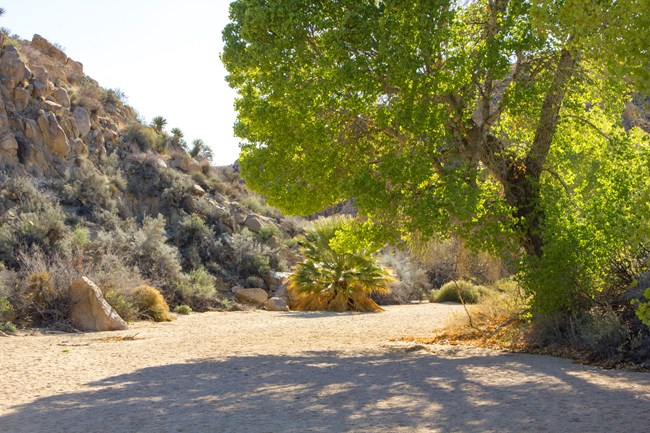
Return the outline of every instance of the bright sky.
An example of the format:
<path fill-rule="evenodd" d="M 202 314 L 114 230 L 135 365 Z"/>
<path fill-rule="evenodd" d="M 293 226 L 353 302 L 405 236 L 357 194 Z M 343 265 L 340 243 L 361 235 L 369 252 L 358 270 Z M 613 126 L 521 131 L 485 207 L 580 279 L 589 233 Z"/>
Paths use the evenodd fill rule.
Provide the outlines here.
<path fill-rule="evenodd" d="M 214 150 L 214 165 L 232 164 L 238 157 L 238 139 L 233 136 L 232 129 L 235 118 L 233 107 L 235 92 L 229 88 L 224 79 L 226 73 L 219 59 L 222 48 L 221 31 L 228 21 L 228 7 L 231 0 L 4 0 L 0 4 L 7 12 L 0 19 L 0 25 L 28 40 L 36 33 L 64 47 L 68 56 L 84 64 L 84 72 L 105 88 L 119 88 L 127 95 L 129 103 L 148 121 L 159 114 L 168 120 L 167 130 L 176 127 L 182 129 L 187 143 L 199 137 Z"/>

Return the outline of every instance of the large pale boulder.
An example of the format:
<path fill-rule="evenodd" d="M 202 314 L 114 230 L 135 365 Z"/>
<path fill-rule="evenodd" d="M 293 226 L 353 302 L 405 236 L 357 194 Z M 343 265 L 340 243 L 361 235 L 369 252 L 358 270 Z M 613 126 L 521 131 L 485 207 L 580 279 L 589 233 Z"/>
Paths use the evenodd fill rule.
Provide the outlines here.
<path fill-rule="evenodd" d="M 260 288 L 239 288 L 233 291 L 236 298 L 240 301 L 259 305 L 263 305 L 268 299 L 268 295 L 266 291 Z"/>
<path fill-rule="evenodd" d="M 264 305 L 267 311 L 289 311 L 289 308 L 285 300 L 279 297 L 271 297 L 266 301 Z"/>
<path fill-rule="evenodd" d="M 83 107 L 77 106 L 73 112 L 73 116 L 77 126 L 79 133 L 81 137 L 85 137 L 89 133 L 91 129 L 91 125 L 90 116 L 87 110 Z"/>
<path fill-rule="evenodd" d="M 37 122 L 43 138 L 45 146 L 54 154 L 60 157 L 67 157 L 69 153 L 70 147 L 65 133 L 58 123 L 56 116 L 50 112 L 47 112 L 40 110 L 37 120 Z"/>
<path fill-rule="evenodd" d="M 73 326 L 82 331 L 100 331 L 123 330 L 128 329 L 126 322 L 119 316 L 103 297 L 101 291 L 92 281 L 85 277 L 81 277 L 72 283 L 70 291 L 70 299 L 73 305 L 70 315 Z"/>

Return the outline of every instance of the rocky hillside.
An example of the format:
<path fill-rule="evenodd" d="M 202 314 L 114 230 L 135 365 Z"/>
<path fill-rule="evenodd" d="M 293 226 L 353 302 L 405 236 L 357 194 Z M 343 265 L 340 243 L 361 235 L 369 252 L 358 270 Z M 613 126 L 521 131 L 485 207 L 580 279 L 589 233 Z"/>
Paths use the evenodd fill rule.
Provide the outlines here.
<path fill-rule="evenodd" d="M 302 220 L 283 217 L 259 197 L 247 190 L 233 167 L 212 167 L 206 158 L 192 158 L 179 134 L 169 134 L 159 125 L 145 125 L 118 90 L 106 90 L 84 73 L 82 64 L 68 57 L 65 53 L 37 34 L 29 41 L 2 36 L 0 56 L 0 280 L 0 323 L 10 314 L 19 323 L 45 323 L 66 319 L 66 294 L 71 280 L 83 274 L 96 281 L 111 304 L 129 303 L 129 289 L 140 284 L 151 284 L 161 291 L 170 305 L 187 304 L 196 309 L 223 308 L 232 305 L 232 287 L 259 288 L 272 295 L 278 284 L 277 273 L 287 269 L 296 258 L 297 245 L 293 237 L 302 231 Z"/>

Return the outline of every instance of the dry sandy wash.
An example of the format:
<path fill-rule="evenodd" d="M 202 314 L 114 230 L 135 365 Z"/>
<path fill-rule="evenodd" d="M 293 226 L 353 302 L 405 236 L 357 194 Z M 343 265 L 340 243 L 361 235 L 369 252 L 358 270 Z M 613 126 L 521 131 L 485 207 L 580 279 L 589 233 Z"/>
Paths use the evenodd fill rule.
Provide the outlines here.
<path fill-rule="evenodd" d="M 261 311 L 194 314 L 167 324 L 136 323 L 129 331 L 72 335 L 43 335 L 0 338 L 0 432 L 277 432 L 645 432 L 650 431 L 650 374 L 580 366 L 563 359 L 438 346 L 424 348 L 389 341 L 392 337 L 429 335 L 456 306 L 425 304 L 389 307 L 383 314 L 273 313 Z M 112 337 L 137 335 L 135 340 L 119 340 Z"/>

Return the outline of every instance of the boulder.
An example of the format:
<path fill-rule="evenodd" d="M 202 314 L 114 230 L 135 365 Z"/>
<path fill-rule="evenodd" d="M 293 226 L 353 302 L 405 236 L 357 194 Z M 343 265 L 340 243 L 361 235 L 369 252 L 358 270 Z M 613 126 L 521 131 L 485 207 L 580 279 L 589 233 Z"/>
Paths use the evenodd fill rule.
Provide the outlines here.
<path fill-rule="evenodd" d="M 0 149 L 6 153 L 13 154 L 15 155 L 18 149 L 18 144 L 13 134 L 9 133 L 6 133 L 0 136 Z"/>
<path fill-rule="evenodd" d="M 46 69 L 42 66 L 34 66 L 31 70 L 33 76 L 35 80 L 37 80 L 41 83 L 47 83 L 49 80 L 49 74 Z"/>
<path fill-rule="evenodd" d="M 90 132 L 91 128 L 90 116 L 87 110 L 83 107 L 77 106 L 73 112 L 73 116 L 75 121 L 81 137 L 84 137 Z"/>
<path fill-rule="evenodd" d="M 191 189 L 190 192 L 191 194 L 199 197 L 204 196 L 206 192 L 200 185 L 196 184 L 194 184 Z"/>
<path fill-rule="evenodd" d="M 0 60 L 0 75 L 2 78 L 3 83 L 7 89 L 12 90 L 19 84 L 25 85 L 25 82 L 29 80 L 31 73 L 20 58 L 20 55 L 14 46 L 8 44 L 2 47 L 3 51 Z"/>
<path fill-rule="evenodd" d="M 32 46 L 38 50 L 45 55 L 51 58 L 59 61 L 64 64 L 66 64 L 68 59 L 67 55 L 63 51 L 56 47 L 40 35 L 35 34 L 32 39 Z"/>
<path fill-rule="evenodd" d="M 266 291 L 260 288 L 238 288 L 233 291 L 235 296 L 239 301 L 244 302 L 250 303 L 258 305 L 262 305 L 268 300 L 268 295 Z"/>
<path fill-rule="evenodd" d="M 266 301 L 264 305 L 267 311 L 289 311 L 289 308 L 287 304 L 284 299 L 277 297 L 271 297 Z"/>
<path fill-rule="evenodd" d="M 70 99 L 68 93 L 64 88 L 60 87 L 58 87 L 52 92 L 50 96 L 54 102 L 55 102 L 66 108 L 70 108 Z"/>
<path fill-rule="evenodd" d="M 261 229 L 263 226 L 261 219 L 257 215 L 253 214 L 248 214 L 244 223 L 245 227 L 249 229 L 251 232 L 258 233 Z"/>
<path fill-rule="evenodd" d="M 21 87 L 16 87 L 14 91 L 14 101 L 15 107 L 18 112 L 23 112 L 28 106 L 31 98 L 30 91 L 25 88 Z"/>
<path fill-rule="evenodd" d="M 81 156 L 86 157 L 89 155 L 89 151 L 86 145 L 81 138 L 77 138 L 70 142 L 71 146 L 71 150 L 72 152 L 75 156 Z"/>
<path fill-rule="evenodd" d="M 46 111 L 50 111 L 58 115 L 61 115 L 66 111 L 62 105 L 56 102 L 49 100 L 44 100 L 46 101 L 42 101 L 40 105 L 42 109 Z"/>
<path fill-rule="evenodd" d="M 32 90 L 31 95 L 34 99 L 38 99 L 44 96 L 46 89 L 46 85 L 41 82 L 37 80 L 34 80 L 32 84 Z"/>
<path fill-rule="evenodd" d="M 92 281 L 85 277 L 82 277 L 72 282 L 70 293 L 70 299 L 73 305 L 70 315 L 73 326 L 82 331 L 100 331 L 123 330 L 128 329 L 126 322 L 119 316 L 103 297 L 101 291 Z"/>
<path fill-rule="evenodd" d="M 40 110 L 37 120 L 39 128 L 43 137 L 44 143 L 49 150 L 54 154 L 61 157 L 66 157 L 69 152 L 69 147 L 68 140 L 63 130 L 60 126 L 54 114 Z"/>
<path fill-rule="evenodd" d="M 191 173 L 200 172 L 201 168 L 199 164 L 192 158 L 186 157 L 180 157 L 173 160 L 170 165 L 173 168 L 179 169 L 186 173 Z"/>

